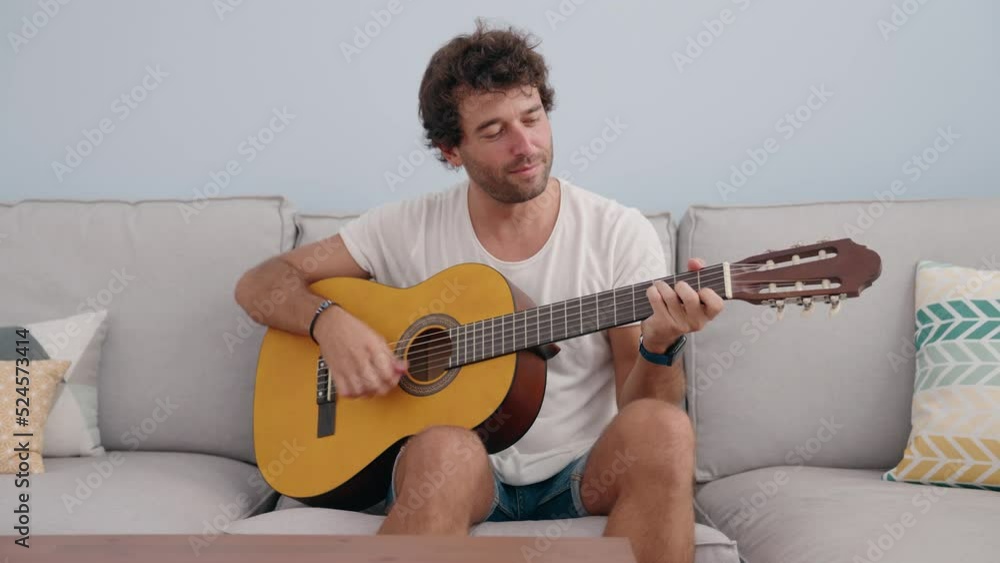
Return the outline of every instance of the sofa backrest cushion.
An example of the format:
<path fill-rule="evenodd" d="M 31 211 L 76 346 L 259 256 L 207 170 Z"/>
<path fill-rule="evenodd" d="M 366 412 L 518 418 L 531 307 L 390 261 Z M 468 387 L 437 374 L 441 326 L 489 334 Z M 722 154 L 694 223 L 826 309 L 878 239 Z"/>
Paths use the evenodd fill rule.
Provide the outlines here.
<path fill-rule="evenodd" d="M 234 300 L 235 283 L 246 270 L 273 255 L 290 249 L 296 233 L 290 205 L 281 197 L 236 197 L 189 201 L 176 200 L 116 201 L 28 200 L 0 207 L 0 264 L 0 326 L 64 317 L 98 308 L 109 309 L 109 332 L 103 348 L 99 374 L 99 425 L 103 444 L 110 450 L 164 450 L 210 453 L 253 462 L 252 405 L 256 364 L 263 328 L 250 322 Z"/>
<path fill-rule="evenodd" d="M 881 254 L 882 276 L 858 298 L 846 301 L 838 315 L 828 319 L 827 306 L 818 304 L 809 317 L 802 317 L 800 307 L 789 306 L 779 322 L 773 309 L 730 300 L 724 312 L 704 331 L 693 336 L 685 356 L 688 387 L 688 407 L 695 426 L 697 442 L 696 479 L 707 481 L 760 467 L 794 465 L 879 469 L 898 463 L 910 432 L 910 410 L 914 377 L 914 273 L 917 262 L 924 259 L 992 269 L 1000 256 L 1000 199 L 987 200 L 879 201 L 748 207 L 694 207 L 688 210 L 678 230 L 678 263 L 696 255 L 712 263 L 735 260 L 795 244 L 849 237 Z"/>

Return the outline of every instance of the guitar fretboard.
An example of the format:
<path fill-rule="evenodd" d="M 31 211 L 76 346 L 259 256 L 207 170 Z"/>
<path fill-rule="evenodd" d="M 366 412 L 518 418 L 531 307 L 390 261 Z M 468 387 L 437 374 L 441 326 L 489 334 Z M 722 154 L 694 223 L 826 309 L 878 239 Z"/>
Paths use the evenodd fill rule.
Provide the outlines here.
<path fill-rule="evenodd" d="M 724 298 L 727 272 L 724 263 L 696 271 L 680 274 L 541 306 L 454 327 L 447 331 L 451 344 L 447 367 L 451 368 L 585 335 L 645 319 L 654 313 L 646 295 L 647 289 L 656 281 L 664 281 L 672 287 L 683 280 L 695 289 L 710 288 Z"/>

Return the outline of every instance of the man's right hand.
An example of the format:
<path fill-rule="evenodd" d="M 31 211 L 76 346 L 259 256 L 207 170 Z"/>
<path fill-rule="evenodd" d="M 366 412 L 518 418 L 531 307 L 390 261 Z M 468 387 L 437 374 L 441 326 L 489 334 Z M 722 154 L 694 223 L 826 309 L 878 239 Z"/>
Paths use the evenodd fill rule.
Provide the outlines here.
<path fill-rule="evenodd" d="M 335 305 L 320 315 L 316 322 L 314 333 L 339 396 L 347 398 L 384 396 L 396 385 L 406 369 L 406 361 L 395 357 L 384 338 L 365 323 L 340 307 Z"/>

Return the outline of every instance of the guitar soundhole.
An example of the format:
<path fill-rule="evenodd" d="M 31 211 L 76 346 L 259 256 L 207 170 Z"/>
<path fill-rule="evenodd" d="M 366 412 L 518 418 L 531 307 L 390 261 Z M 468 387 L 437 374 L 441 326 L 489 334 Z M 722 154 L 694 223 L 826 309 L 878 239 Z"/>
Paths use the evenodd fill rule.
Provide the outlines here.
<path fill-rule="evenodd" d="M 399 387 L 408 394 L 419 397 L 431 396 L 446 388 L 455 378 L 460 371 L 458 367 L 447 367 L 452 355 L 452 343 L 448 330 L 457 327 L 460 323 L 448 315 L 437 313 L 421 317 L 406 329 L 396 342 L 395 354 L 408 360 L 408 374 L 399 380 Z"/>
<path fill-rule="evenodd" d="M 431 327 L 418 334 L 409 348 L 406 355 L 409 365 L 409 376 L 415 381 L 422 384 L 428 384 L 441 378 L 448 370 L 448 365 L 451 353 L 451 340 L 447 331 L 438 327 Z"/>

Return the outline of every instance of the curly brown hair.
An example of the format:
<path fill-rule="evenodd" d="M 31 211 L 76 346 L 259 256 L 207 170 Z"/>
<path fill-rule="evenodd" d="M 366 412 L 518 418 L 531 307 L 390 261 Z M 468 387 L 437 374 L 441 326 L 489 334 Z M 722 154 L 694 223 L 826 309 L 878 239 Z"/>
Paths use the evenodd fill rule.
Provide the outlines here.
<path fill-rule="evenodd" d="M 437 51 L 432 57 L 424 74 L 419 91 L 419 116 L 423 124 L 428 148 L 454 148 L 461 144 L 463 137 L 460 120 L 459 105 L 464 97 L 472 93 L 502 92 L 515 87 L 534 87 L 538 89 L 544 110 L 548 113 L 554 106 L 554 91 L 548 82 L 548 69 L 543 58 L 535 49 L 540 42 L 529 34 L 511 27 L 504 29 L 489 29 L 482 19 L 476 19 L 476 29 L 472 34 L 455 37 Z M 442 153 L 438 152 L 438 159 L 448 164 Z"/>

